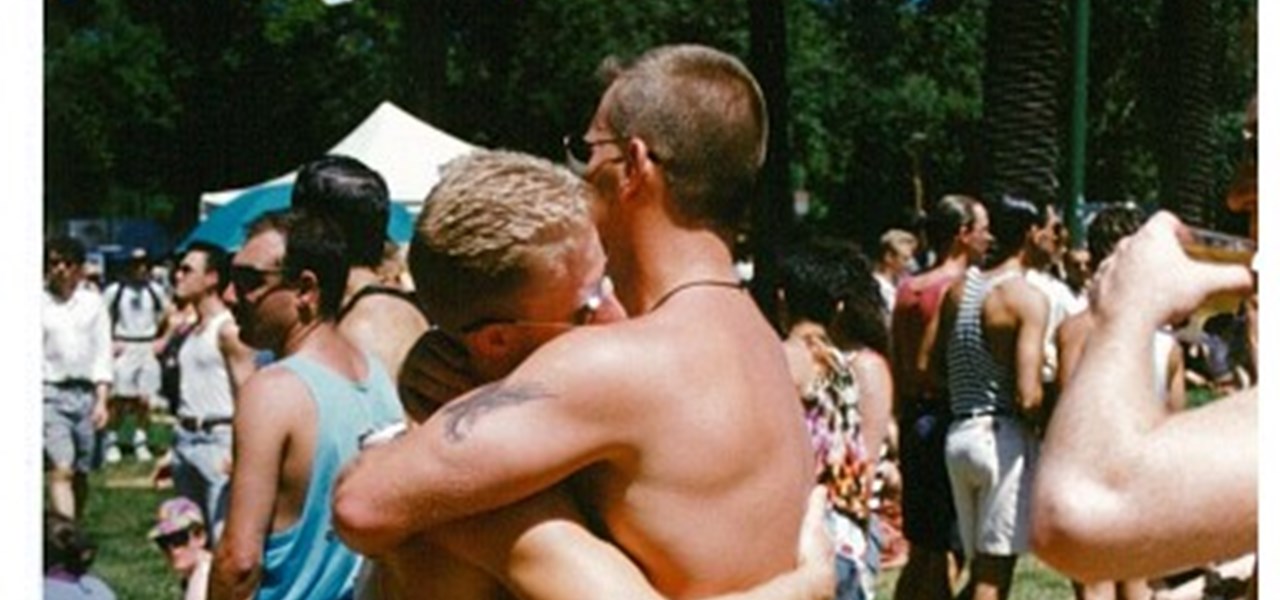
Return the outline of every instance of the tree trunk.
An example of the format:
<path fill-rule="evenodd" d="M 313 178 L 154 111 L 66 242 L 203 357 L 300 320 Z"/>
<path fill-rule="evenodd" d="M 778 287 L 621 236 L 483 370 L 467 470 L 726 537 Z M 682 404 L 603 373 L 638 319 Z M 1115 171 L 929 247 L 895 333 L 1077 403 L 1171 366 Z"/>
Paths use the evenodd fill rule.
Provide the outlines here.
<path fill-rule="evenodd" d="M 750 212 L 750 250 L 754 263 L 754 274 L 751 287 L 766 314 L 772 314 L 777 255 L 781 244 L 787 237 L 794 217 L 790 176 L 789 117 L 789 90 L 786 79 L 787 45 L 785 10 L 781 0 L 749 0 L 750 53 L 750 68 L 760 84 L 766 99 L 769 124 L 767 158 L 762 170 L 756 198 Z"/>
<path fill-rule="evenodd" d="M 1206 0 L 1164 0 L 1161 9 L 1160 33 L 1161 69 L 1160 98 L 1158 102 L 1159 126 L 1154 133 L 1160 172 L 1161 189 L 1160 206 L 1176 213 L 1186 222 L 1207 227 L 1215 226 L 1215 213 L 1221 202 L 1214 197 L 1214 159 L 1220 151 L 1213 128 L 1212 51 L 1211 6 Z"/>
<path fill-rule="evenodd" d="M 1063 77 L 1069 72 L 1063 45 L 1065 7 L 1062 0 L 992 0 L 988 10 L 986 67 L 983 80 L 983 128 L 987 136 L 984 194 L 986 201 L 993 201 L 1003 194 L 1013 194 L 1033 201 L 1040 206 L 1057 202 L 1059 186 L 1060 136 L 1061 118 L 1059 99 L 1064 92 Z"/>

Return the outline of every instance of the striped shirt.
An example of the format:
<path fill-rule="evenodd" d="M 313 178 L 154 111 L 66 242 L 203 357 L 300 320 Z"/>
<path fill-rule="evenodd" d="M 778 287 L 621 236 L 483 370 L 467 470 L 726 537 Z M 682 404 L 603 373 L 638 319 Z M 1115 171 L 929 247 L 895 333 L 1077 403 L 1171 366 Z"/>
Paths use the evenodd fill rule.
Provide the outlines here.
<path fill-rule="evenodd" d="M 958 308 L 954 328 L 950 335 L 947 350 L 947 374 L 952 416 L 970 415 L 975 413 L 1014 412 L 1015 381 L 1008 367 L 997 362 L 990 352 L 983 329 L 983 305 L 991 290 L 1013 277 L 1021 276 L 1020 271 L 1010 270 L 991 277 L 976 270 L 969 270 L 965 276 L 963 295 Z"/>

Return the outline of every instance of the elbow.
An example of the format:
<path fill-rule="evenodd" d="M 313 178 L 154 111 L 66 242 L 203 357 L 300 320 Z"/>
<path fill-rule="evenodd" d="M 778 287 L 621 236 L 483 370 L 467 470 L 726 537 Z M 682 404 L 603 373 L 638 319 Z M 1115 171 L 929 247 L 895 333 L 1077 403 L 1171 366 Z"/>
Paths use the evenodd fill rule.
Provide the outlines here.
<path fill-rule="evenodd" d="M 1049 566 L 1083 583 L 1089 583 L 1109 578 L 1105 571 L 1105 561 L 1099 560 L 1103 553 L 1106 537 L 1104 524 L 1108 519 L 1101 507 L 1089 499 L 1096 496 L 1080 493 L 1081 489 L 1071 490 L 1069 485 L 1049 480 L 1041 473 L 1037 476 L 1031 508 L 1031 546 L 1034 553 Z"/>
<path fill-rule="evenodd" d="M 354 551 L 367 556 L 377 556 L 385 553 L 396 545 L 398 528 L 393 525 L 388 517 L 390 513 L 378 504 L 375 493 L 355 482 L 350 481 L 350 477 L 344 477 L 338 483 L 334 491 L 332 510 L 332 518 L 335 531 L 344 544 Z"/>
<path fill-rule="evenodd" d="M 227 539 L 219 544 L 212 569 L 211 589 L 218 591 L 212 597 L 219 598 L 235 598 L 248 597 L 252 594 L 240 592 L 256 588 L 257 579 L 261 572 L 262 562 L 261 548 L 242 547 L 233 540 Z"/>

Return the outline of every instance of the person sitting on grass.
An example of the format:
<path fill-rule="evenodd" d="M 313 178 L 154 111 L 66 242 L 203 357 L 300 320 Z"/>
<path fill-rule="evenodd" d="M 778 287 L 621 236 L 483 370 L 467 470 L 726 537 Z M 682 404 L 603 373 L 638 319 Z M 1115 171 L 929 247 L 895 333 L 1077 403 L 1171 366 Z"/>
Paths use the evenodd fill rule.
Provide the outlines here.
<path fill-rule="evenodd" d="M 117 597 L 107 584 L 97 577 L 87 572 L 96 558 L 96 545 L 72 519 L 53 511 L 45 511 L 44 516 L 44 573 L 42 598 L 49 600 L 113 600 Z"/>
<path fill-rule="evenodd" d="M 205 521 L 200 507 L 192 500 L 182 495 L 165 501 L 158 508 L 156 525 L 149 531 L 148 538 L 156 543 L 168 562 L 170 568 L 179 578 L 183 591 L 183 600 L 205 600 L 207 593 L 209 576 L 212 563 L 212 554 L 206 547 L 207 536 Z"/>

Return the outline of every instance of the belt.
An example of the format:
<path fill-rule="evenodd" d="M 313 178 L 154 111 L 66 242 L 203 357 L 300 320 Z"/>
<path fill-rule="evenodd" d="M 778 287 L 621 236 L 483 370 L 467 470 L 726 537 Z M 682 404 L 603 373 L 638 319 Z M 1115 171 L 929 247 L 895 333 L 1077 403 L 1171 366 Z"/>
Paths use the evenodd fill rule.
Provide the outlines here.
<path fill-rule="evenodd" d="M 96 387 L 96 383 L 89 379 L 74 378 L 59 381 L 45 382 L 48 385 L 62 389 L 91 390 Z"/>
<path fill-rule="evenodd" d="M 995 416 L 1014 417 L 1013 413 L 1006 409 L 994 407 L 987 407 L 964 411 L 952 411 L 951 414 L 953 421 L 961 421 L 980 417 Z"/>
<path fill-rule="evenodd" d="M 158 336 L 132 336 L 118 335 L 113 337 L 114 341 L 127 342 L 150 342 L 155 340 Z"/>
<path fill-rule="evenodd" d="M 200 431 L 209 432 L 214 428 L 221 425 L 229 425 L 233 423 L 233 418 L 229 416 L 221 417 L 180 417 L 178 419 L 179 426 L 189 431 L 195 432 Z"/>

